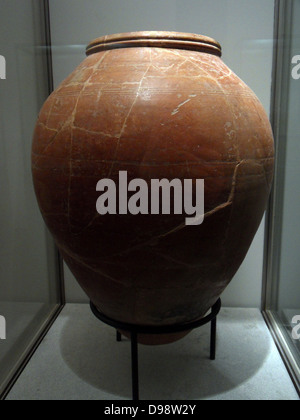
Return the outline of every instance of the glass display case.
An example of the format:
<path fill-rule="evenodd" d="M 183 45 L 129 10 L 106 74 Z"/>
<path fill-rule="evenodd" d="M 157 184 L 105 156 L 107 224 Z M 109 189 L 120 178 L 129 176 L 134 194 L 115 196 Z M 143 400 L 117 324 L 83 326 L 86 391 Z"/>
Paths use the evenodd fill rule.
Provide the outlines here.
<path fill-rule="evenodd" d="M 66 303 L 88 303 L 88 299 L 63 261 L 41 217 L 33 190 L 31 167 L 31 154 L 32 136 L 37 116 L 46 98 L 84 59 L 86 46 L 94 38 L 110 34 L 154 30 L 204 34 L 221 42 L 223 49 L 223 60 L 256 94 L 270 118 L 274 133 L 276 154 L 274 182 L 268 209 L 244 261 L 222 297 L 223 306 L 260 309 L 296 387 L 300 390 L 300 284 L 298 278 L 300 274 L 300 225 L 297 219 L 300 209 L 300 171 L 299 120 L 300 98 L 300 0 L 212 0 L 147 0 L 0 0 L 0 181 L 2 197 L 0 207 L 0 397 L 4 399 L 24 367 Z"/>
<path fill-rule="evenodd" d="M 287 365 L 298 388 L 300 383 L 300 287 L 299 279 L 300 271 L 299 251 L 300 247 L 300 227 L 298 221 L 298 217 L 300 209 L 300 192 L 299 181 L 300 177 L 299 118 L 300 96 L 300 32 L 298 23 L 300 18 L 300 2 L 288 0 L 277 2 L 275 22 L 276 26 L 276 40 L 274 58 L 272 112 L 272 121 L 276 143 L 276 166 L 273 190 L 268 215 L 265 250 L 265 282 L 263 307 L 266 319 L 269 324 Z"/>
<path fill-rule="evenodd" d="M 1 63 L 0 98 L 0 177 L 1 181 L 0 230 L 1 243 L 0 258 L 0 313 L 1 317 L 0 364 L 0 395 L 4 396 L 28 360 L 41 339 L 58 313 L 63 304 L 63 292 L 61 280 L 60 259 L 54 244 L 45 227 L 37 206 L 32 186 L 30 157 L 31 151 L 32 132 L 39 109 L 51 89 L 47 44 L 47 12 L 42 1 L 1 1 L 0 26 L 1 37 L 0 42 Z"/>

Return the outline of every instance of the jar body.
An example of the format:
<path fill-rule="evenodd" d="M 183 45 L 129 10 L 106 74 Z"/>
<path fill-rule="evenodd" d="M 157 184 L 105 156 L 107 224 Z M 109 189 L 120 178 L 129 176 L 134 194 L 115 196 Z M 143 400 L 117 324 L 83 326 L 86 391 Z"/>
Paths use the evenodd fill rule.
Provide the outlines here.
<path fill-rule="evenodd" d="M 202 317 L 216 301 L 243 261 L 263 216 L 272 182 L 274 149 L 272 132 L 266 113 L 255 95 L 223 62 L 219 56 L 205 52 L 145 45 L 117 48 L 94 52 L 67 78 L 49 98 L 42 109 L 35 130 L 32 154 L 32 166 L 35 190 L 43 216 L 66 262 L 80 284 L 94 304 L 109 317 L 128 323 L 150 325 L 163 325 L 183 323 Z M 203 224 L 189 226 L 184 223 L 185 215 L 141 214 L 97 214 L 96 203 L 100 193 L 95 190 L 98 181 L 105 178 L 113 180 L 118 185 L 120 171 L 127 172 L 128 182 L 136 178 L 145 180 L 149 186 L 152 179 L 204 179 L 205 214 Z"/>

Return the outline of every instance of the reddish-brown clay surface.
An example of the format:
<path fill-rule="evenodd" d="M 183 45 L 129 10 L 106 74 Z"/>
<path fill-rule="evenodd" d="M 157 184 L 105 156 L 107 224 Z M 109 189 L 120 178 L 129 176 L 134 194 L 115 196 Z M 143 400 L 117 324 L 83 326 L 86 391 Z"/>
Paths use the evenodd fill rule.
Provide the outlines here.
<path fill-rule="evenodd" d="M 101 38 L 90 45 L 87 58 L 58 88 L 49 98 L 41 110 L 35 130 L 32 153 L 32 165 L 35 190 L 42 214 L 66 262 L 89 297 L 106 315 L 123 322 L 150 325 L 164 325 L 188 322 L 203 316 L 216 301 L 243 261 L 264 213 L 272 179 L 273 167 L 273 137 L 266 113 L 256 96 L 221 60 L 219 46 L 215 41 L 195 35 L 157 32 L 119 35 Z M 128 171 L 128 179 L 141 178 L 150 183 L 151 179 L 205 179 L 205 216 L 203 224 L 198 226 L 185 226 L 185 215 L 99 215 L 96 210 L 97 197 L 96 184 L 101 178 L 111 178 L 117 183 L 120 170 Z"/>

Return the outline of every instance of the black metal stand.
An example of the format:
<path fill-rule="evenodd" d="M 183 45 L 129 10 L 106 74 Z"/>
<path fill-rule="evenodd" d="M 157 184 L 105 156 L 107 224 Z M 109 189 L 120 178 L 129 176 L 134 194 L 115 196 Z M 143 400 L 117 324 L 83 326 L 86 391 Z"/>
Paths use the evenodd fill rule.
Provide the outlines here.
<path fill-rule="evenodd" d="M 131 350 L 132 372 L 132 399 L 135 401 L 139 400 L 139 385 L 138 362 L 138 334 L 164 334 L 177 333 L 195 329 L 211 322 L 210 354 L 210 359 L 215 361 L 216 355 L 216 342 L 217 320 L 217 315 L 219 314 L 221 307 L 221 299 L 219 299 L 212 308 L 210 313 L 205 317 L 199 320 L 184 324 L 167 326 L 146 326 L 123 323 L 112 319 L 106 316 L 97 309 L 91 301 L 90 306 L 93 313 L 99 320 L 113 327 L 117 330 L 116 337 L 117 341 L 121 342 L 121 334 L 118 330 L 122 330 L 130 333 L 131 339 Z"/>

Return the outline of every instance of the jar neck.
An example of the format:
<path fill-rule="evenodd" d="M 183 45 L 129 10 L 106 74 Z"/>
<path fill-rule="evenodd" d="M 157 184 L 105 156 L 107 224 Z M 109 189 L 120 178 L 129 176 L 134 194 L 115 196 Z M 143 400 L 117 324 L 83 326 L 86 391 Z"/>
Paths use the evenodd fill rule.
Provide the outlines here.
<path fill-rule="evenodd" d="M 89 44 L 86 50 L 86 54 L 88 55 L 112 49 L 138 47 L 150 47 L 165 48 L 189 50 L 207 53 L 222 57 L 222 52 L 221 45 L 213 39 L 202 35 L 180 33 L 174 32 L 165 32 L 154 31 L 150 32 L 136 32 L 104 36 L 96 39 Z"/>

